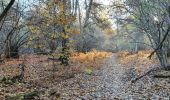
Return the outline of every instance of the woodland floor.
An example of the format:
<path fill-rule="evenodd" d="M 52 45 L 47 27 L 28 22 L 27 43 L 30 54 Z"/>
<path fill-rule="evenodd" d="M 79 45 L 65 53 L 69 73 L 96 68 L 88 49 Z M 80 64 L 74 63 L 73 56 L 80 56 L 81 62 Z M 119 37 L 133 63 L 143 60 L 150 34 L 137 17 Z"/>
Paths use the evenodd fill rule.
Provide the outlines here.
<path fill-rule="evenodd" d="M 170 78 L 155 78 L 152 76 L 156 73 L 166 73 L 170 74 L 170 72 L 162 71 L 157 71 L 147 75 L 140 79 L 134 83 L 131 83 L 132 80 L 147 72 L 149 70 L 159 65 L 159 64 L 155 57 L 151 60 L 148 59 L 149 52 L 140 52 L 137 54 L 130 54 L 126 52 L 113 54 L 105 52 L 95 52 L 84 54 L 82 53 L 73 55 L 71 58 L 70 66 L 66 67 L 62 66 L 57 62 L 50 61 L 47 56 L 43 56 L 27 55 L 25 64 L 26 66 L 26 70 L 24 78 L 24 82 L 20 83 L 12 83 L 8 82 L 8 84 L 3 82 L 0 83 L 0 98 L 10 100 L 24 100 L 23 97 L 25 100 L 38 99 L 38 97 L 42 100 L 71 100 L 87 100 L 91 99 L 100 100 L 158 100 L 170 100 Z M 11 60 L 5 61 L 5 64 L 0 64 L 0 80 L 4 77 L 11 77 L 15 76 L 19 73 L 18 64 L 22 62 L 21 58 L 17 60 Z M 28 96 L 33 98 L 26 98 Z"/>

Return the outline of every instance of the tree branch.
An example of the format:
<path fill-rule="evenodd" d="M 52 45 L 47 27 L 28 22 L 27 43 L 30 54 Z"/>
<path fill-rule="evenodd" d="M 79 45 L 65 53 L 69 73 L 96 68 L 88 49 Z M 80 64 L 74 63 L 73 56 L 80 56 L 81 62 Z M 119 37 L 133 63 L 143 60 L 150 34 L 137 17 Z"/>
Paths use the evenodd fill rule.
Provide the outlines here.
<path fill-rule="evenodd" d="M 170 26 L 169 24 L 167 31 L 162 40 L 159 44 L 155 50 L 154 48 L 154 50 L 148 57 L 150 60 L 151 58 L 156 51 L 161 48 L 162 48 L 163 44 L 163 43 L 166 39 L 166 37 L 167 37 L 170 30 Z"/>
<path fill-rule="evenodd" d="M 0 23 L 5 16 L 14 3 L 15 1 L 16 0 L 11 0 L 9 3 L 0 16 Z"/>

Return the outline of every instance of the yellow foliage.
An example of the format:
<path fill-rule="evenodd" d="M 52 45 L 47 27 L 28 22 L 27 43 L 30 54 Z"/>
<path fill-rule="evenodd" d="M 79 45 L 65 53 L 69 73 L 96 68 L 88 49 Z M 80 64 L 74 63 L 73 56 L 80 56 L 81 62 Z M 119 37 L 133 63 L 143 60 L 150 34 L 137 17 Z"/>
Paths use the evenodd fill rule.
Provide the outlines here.
<path fill-rule="evenodd" d="M 125 51 L 124 51 L 117 53 L 118 57 L 119 57 L 123 58 L 127 56 L 129 52 Z"/>
<path fill-rule="evenodd" d="M 56 39 L 58 37 L 65 38 L 63 39 L 68 39 L 73 34 L 78 34 L 80 33 L 77 29 L 73 27 L 73 23 L 75 22 L 76 18 L 76 16 L 75 16 L 68 11 L 67 10 L 65 6 L 67 6 L 63 1 L 59 0 L 54 0 L 56 1 L 49 1 L 46 5 L 42 6 L 37 9 L 36 7 L 35 10 L 37 12 L 29 22 L 28 20 L 28 26 L 27 26 L 30 32 L 32 33 L 34 33 L 30 35 L 35 37 L 31 37 L 34 38 L 27 44 L 31 45 L 31 41 L 33 40 L 37 41 L 37 38 L 42 41 L 45 41 L 48 43 L 46 40 L 44 40 L 44 36 L 47 36 L 48 39 Z M 48 28 L 53 25 L 56 25 L 61 27 L 64 28 L 64 33 L 60 32 L 62 31 L 58 31 L 57 30 L 58 34 L 54 33 L 51 33 Z M 41 18 L 44 20 L 40 22 L 41 25 L 34 25 L 38 23 L 33 21 L 38 19 Z M 40 44 L 38 43 L 32 42 L 33 45 Z M 55 13 L 53 13 L 54 11 L 54 7 L 56 7 L 56 9 Z M 45 43 L 42 45 L 46 45 Z M 39 17 L 40 16 L 42 17 Z"/>
<path fill-rule="evenodd" d="M 147 50 L 149 51 L 140 51 L 137 53 L 125 52 L 121 52 L 117 53 L 117 54 L 119 58 L 120 63 L 124 64 L 128 64 L 132 63 L 132 60 L 134 62 L 134 66 L 140 66 L 138 65 L 149 66 L 146 64 L 152 64 L 154 63 L 152 62 L 157 63 L 157 60 L 154 60 L 150 61 L 148 57 L 150 55 L 151 51 Z"/>
<path fill-rule="evenodd" d="M 112 53 L 110 52 L 103 52 L 105 51 L 101 52 L 103 51 L 92 50 L 91 52 L 83 53 L 73 53 L 71 57 L 70 56 L 71 60 L 72 60 L 80 62 L 92 62 L 98 59 L 103 59 L 108 57 L 112 55 Z"/>
<path fill-rule="evenodd" d="M 109 28 L 105 29 L 104 32 L 108 35 L 113 35 L 114 33 L 113 29 Z"/>
<path fill-rule="evenodd" d="M 70 29 L 66 30 L 69 32 L 67 33 L 76 34 L 80 34 L 80 31 L 75 28 Z"/>
<path fill-rule="evenodd" d="M 148 51 L 139 51 L 136 53 L 125 51 L 124 51 L 117 53 L 118 57 L 123 58 L 129 57 L 133 57 L 136 56 L 137 58 L 137 55 L 139 59 L 139 57 L 142 58 L 146 58 L 150 55 L 151 51 L 147 50 Z"/>

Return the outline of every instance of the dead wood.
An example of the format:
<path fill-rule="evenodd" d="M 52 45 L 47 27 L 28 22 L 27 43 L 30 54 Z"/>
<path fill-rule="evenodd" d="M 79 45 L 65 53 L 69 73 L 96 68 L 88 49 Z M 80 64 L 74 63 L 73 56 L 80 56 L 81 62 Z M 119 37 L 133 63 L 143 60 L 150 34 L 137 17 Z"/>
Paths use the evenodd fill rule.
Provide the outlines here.
<path fill-rule="evenodd" d="M 153 68 L 148 71 L 142 75 L 138 77 L 131 81 L 133 83 L 134 83 L 145 76 L 149 75 L 150 73 L 158 70 L 161 70 L 163 68 L 157 67 L 155 68 Z"/>

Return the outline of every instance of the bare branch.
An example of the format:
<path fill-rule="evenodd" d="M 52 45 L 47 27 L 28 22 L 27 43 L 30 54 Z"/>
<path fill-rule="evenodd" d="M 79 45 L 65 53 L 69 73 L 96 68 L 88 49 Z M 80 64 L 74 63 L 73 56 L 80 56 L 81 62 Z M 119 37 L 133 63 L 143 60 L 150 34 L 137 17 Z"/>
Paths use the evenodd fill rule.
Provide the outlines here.
<path fill-rule="evenodd" d="M 11 0 L 9 3 L 0 16 L 0 23 L 5 16 L 14 3 L 15 1 L 16 0 Z"/>

